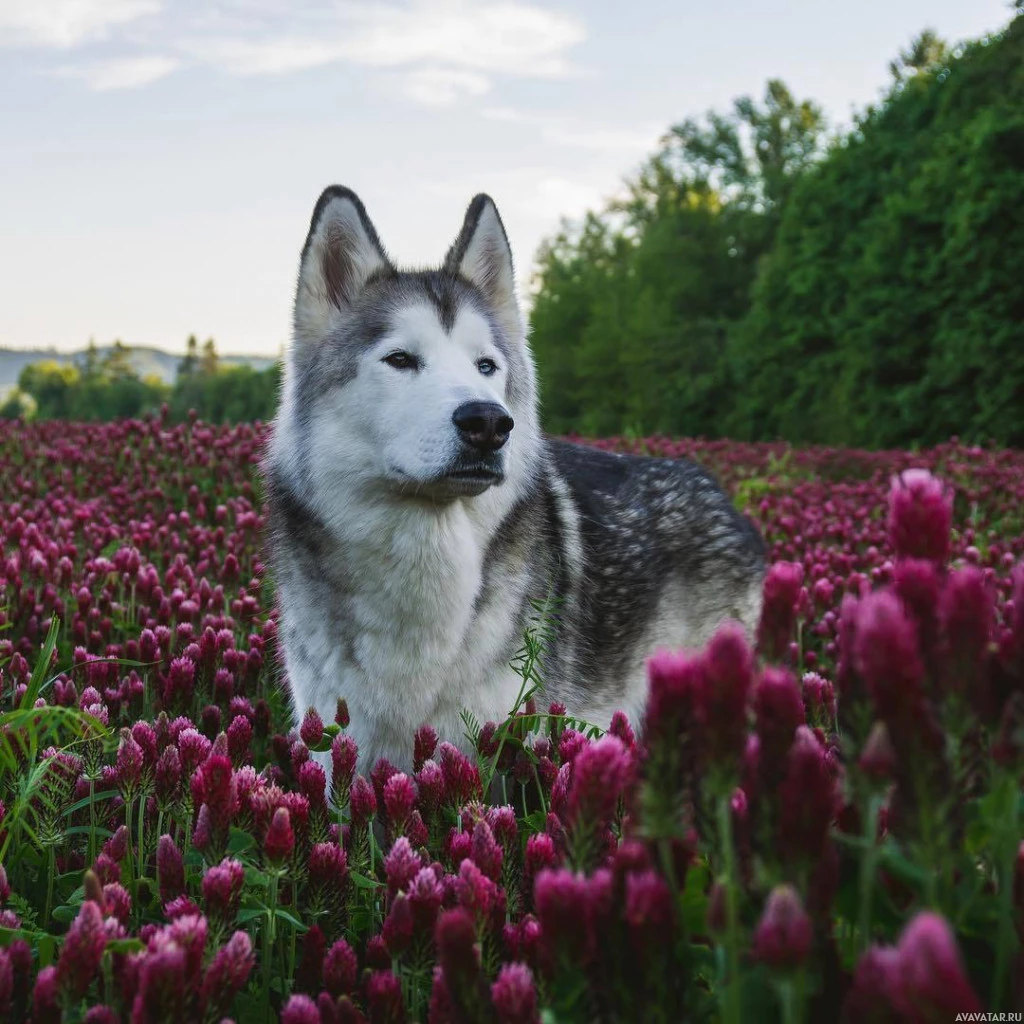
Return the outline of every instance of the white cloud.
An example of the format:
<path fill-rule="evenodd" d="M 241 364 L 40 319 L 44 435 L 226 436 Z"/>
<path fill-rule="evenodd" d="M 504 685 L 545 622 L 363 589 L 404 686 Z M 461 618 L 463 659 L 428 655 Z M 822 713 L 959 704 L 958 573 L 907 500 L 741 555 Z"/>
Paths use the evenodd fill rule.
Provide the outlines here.
<path fill-rule="evenodd" d="M 480 112 L 486 118 L 511 124 L 523 124 L 540 129 L 540 134 L 546 141 L 570 147 L 602 153 L 638 157 L 651 152 L 664 132 L 664 127 L 654 123 L 628 128 L 579 123 L 559 115 L 540 114 L 508 107 L 489 107 Z"/>
<path fill-rule="evenodd" d="M 0 47 L 41 47 L 70 48 L 106 38 L 115 29 L 145 16 L 159 13 L 162 6 L 161 0 L 0 0 Z"/>
<path fill-rule="evenodd" d="M 222 36 L 210 38 L 191 38 L 183 41 L 181 45 L 191 56 L 228 74 L 239 76 L 281 74 L 303 70 L 335 62 L 342 56 L 338 44 L 312 38 L 295 37 L 239 38 Z"/>
<path fill-rule="evenodd" d="M 0 0 L 0 30 L 17 45 L 45 45 L 72 48 L 112 36 L 128 50 L 121 54 L 125 80 L 133 79 L 127 60 L 147 61 L 157 78 L 156 65 L 132 52 L 137 46 L 158 47 L 179 57 L 236 76 L 281 75 L 340 62 L 386 73 L 383 82 L 414 103 L 436 106 L 487 93 L 497 75 L 536 78 L 562 77 L 578 73 L 569 60 L 570 50 L 586 37 L 580 19 L 529 0 L 337 0 L 329 5 L 320 0 L 212 0 L 194 7 L 154 0 Z M 138 63 L 136 84 L 145 84 L 144 64 Z M 144 16 L 163 12 L 160 18 L 129 25 Z M 87 75 L 71 68 L 72 76 L 92 81 Z"/>
<path fill-rule="evenodd" d="M 517 264 L 527 265 L 541 236 L 556 229 L 562 217 L 577 218 L 589 210 L 598 209 L 620 188 L 615 176 L 602 168 L 592 168 L 576 177 L 570 177 L 556 167 L 534 165 L 489 172 L 486 177 L 487 190 L 497 204 L 510 235 Z M 447 200 L 464 201 L 480 190 L 480 176 L 476 175 L 465 180 L 448 179 L 423 184 L 428 191 Z"/>
<path fill-rule="evenodd" d="M 664 132 L 663 126 L 650 126 L 636 129 L 589 127 L 546 131 L 545 136 L 551 140 L 573 147 L 608 153 L 642 154 L 651 152 Z"/>
<path fill-rule="evenodd" d="M 589 183 L 572 180 L 559 175 L 548 175 L 537 181 L 532 195 L 521 198 L 520 204 L 524 213 L 528 212 L 535 220 L 556 223 L 564 216 L 571 218 L 582 216 L 587 210 L 600 208 L 605 198 L 600 189 Z"/>
<path fill-rule="evenodd" d="M 515 0 L 413 0 L 407 4 L 351 2 L 337 4 L 330 13 L 315 12 L 306 5 L 294 5 L 288 15 L 289 34 L 282 35 L 274 18 L 260 20 L 254 10 L 248 23 L 240 19 L 237 11 L 209 14 L 179 43 L 191 56 L 232 75 L 255 75 L 291 72 L 338 62 L 382 70 L 411 69 L 407 75 L 393 78 L 400 92 L 413 100 L 430 105 L 450 103 L 460 96 L 483 94 L 488 89 L 491 76 L 501 74 L 528 77 L 559 77 L 574 73 L 566 52 L 586 37 L 582 23 L 567 15 Z M 196 31 L 202 23 L 207 31 Z"/>
<path fill-rule="evenodd" d="M 489 72 L 531 76 L 561 76 L 572 72 L 565 52 L 585 39 L 584 26 L 573 17 L 535 5 L 507 0 L 419 0 L 407 6 L 377 4 L 339 9 L 347 37 L 342 44 L 348 60 L 369 66 L 396 67 L 423 61 Z"/>
<path fill-rule="evenodd" d="M 430 106 L 443 106 L 452 104 L 464 96 L 478 96 L 488 92 L 492 84 L 488 78 L 476 72 L 438 67 L 427 67 L 409 73 L 401 78 L 401 88 L 404 95 L 418 103 Z"/>
<path fill-rule="evenodd" d="M 58 69 L 56 73 L 63 77 L 79 79 L 87 84 L 93 91 L 105 91 L 138 88 L 152 83 L 176 70 L 182 63 L 176 58 L 155 55 L 144 57 L 114 59 Z"/>

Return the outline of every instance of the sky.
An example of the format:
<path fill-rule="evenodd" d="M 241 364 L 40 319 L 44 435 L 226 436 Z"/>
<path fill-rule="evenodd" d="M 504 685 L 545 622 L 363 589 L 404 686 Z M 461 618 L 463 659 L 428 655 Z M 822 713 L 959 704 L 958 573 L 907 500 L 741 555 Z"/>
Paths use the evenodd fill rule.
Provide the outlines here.
<path fill-rule="evenodd" d="M 288 338 L 298 256 L 317 195 L 330 183 L 346 185 L 359 193 L 391 256 L 402 265 L 437 264 L 456 235 L 470 198 L 483 190 L 494 197 L 508 230 L 521 290 L 527 289 L 537 247 L 561 222 L 601 206 L 639 166 L 671 124 L 730 106 L 738 95 L 761 96 L 767 79 L 779 76 L 799 98 L 816 100 L 833 123 L 845 123 L 886 87 L 889 61 L 926 26 L 951 42 L 976 38 L 1010 21 L 1010 0 L 734 0 L 730 3 L 683 0 L 562 0 L 553 3 L 484 0 L 0 0 L 0 346 L 72 349 L 116 339 L 180 352 L 189 333 L 213 338 L 224 353 L 277 354 Z"/>

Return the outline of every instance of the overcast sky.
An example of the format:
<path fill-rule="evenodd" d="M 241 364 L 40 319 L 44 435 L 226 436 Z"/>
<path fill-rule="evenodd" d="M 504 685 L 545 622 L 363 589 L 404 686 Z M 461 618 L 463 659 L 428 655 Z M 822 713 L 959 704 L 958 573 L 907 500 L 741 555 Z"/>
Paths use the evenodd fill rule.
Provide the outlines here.
<path fill-rule="evenodd" d="M 875 99 L 886 82 L 888 61 L 925 26 L 954 42 L 999 29 L 1011 18 L 1009 0 L 733 0 L 729 3 L 685 0 L 561 0 L 551 3 L 496 0 L 0 0 L 0 346 L 79 348 L 91 337 L 180 350 L 188 333 L 214 337 L 224 352 L 274 353 L 286 341 L 297 260 L 315 198 L 326 184 L 343 183 L 359 192 L 392 255 L 401 263 L 435 263 L 451 242 L 471 195 L 487 190 L 498 203 L 510 235 L 521 281 L 529 274 L 537 246 L 564 215 L 575 216 L 613 194 L 671 124 L 761 90 L 769 77 L 781 77 L 800 98 L 815 98 L 836 122 Z"/>

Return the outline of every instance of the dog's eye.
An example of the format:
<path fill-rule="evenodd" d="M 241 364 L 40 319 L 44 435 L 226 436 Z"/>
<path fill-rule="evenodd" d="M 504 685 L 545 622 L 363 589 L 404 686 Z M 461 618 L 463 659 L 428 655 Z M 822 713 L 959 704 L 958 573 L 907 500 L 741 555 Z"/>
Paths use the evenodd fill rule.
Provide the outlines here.
<path fill-rule="evenodd" d="M 488 358 L 484 358 L 477 361 L 477 366 L 482 375 L 488 376 L 493 375 L 498 369 L 497 364 L 492 360 Z"/>
<path fill-rule="evenodd" d="M 392 353 L 384 358 L 383 361 L 390 366 L 399 370 L 415 370 L 419 368 L 419 363 L 416 357 L 406 352 L 399 351 Z"/>

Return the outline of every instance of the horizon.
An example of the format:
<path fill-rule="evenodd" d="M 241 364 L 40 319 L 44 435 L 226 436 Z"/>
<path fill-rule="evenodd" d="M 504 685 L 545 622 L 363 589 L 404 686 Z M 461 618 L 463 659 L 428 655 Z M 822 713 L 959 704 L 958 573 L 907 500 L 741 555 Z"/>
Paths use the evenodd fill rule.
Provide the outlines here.
<path fill-rule="evenodd" d="M 17 354 L 34 353 L 72 357 L 84 354 L 88 349 L 90 342 L 96 339 L 91 339 L 80 346 L 63 348 L 54 345 L 16 346 L 0 342 L 0 354 Z M 133 343 L 122 338 L 116 338 L 108 342 L 94 341 L 98 350 L 110 349 L 119 342 L 129 351 L 152 351 L 167 356 L 177 358 L 185 354 L 188 338 L 184 339 L 179 350 L 168 348 L 155 344 Z M 221 351 L 217 344 L 217 357 L 228 359 L 280 359 L 283 353 L 242 351 L 236 352 Z M 201 344 L 207 340 L 199 335 L 195 335 Z"/>
<path fill-rule="evenodd" d="M 768 78 L 781 78 L 798 98 L 819 102 L 834 129 L 879 98 L 889 78 L 888 63 L 926 27 L 955 43 L 1003 29 L 1013 15 L 1008 0 L 866 1 L 855 10 L 817 8 L 792 0 L 768 12 L 750 0 L 724 10 L 649 2 L 632 7 L 626 20 L 610 2 L 523 3 L 516 0 L 413 0 L 392 4 L 219 0 L 212 4 L 158 0 L 0 0 L 0 86 L 21 100 L 0 110 L 0 131 L 9 145 L 0 172 L 0 282 L 0 348 L 53 350 L 65 354 L 120 339 L 129 346 L 178 355 L 190 334 L 214 338 L 221 355 L 275 358 L 288 341 L 299 253 L 316 197 L 331 182 L 347 184 L 361 196 L 389 252 L 401 266 L 437 263 L 454 237 L 473 193 L 493 195 L 511 239 L 520 292 L 525 297 L 540 241 L 616 193 L 673 123 L 729 107 L 742 94 L 760 98 Z"/>

